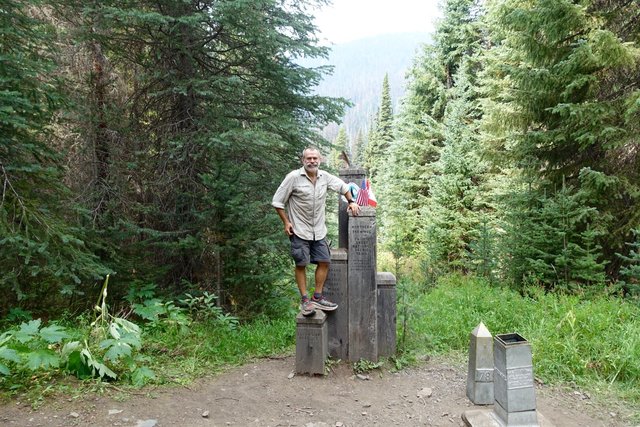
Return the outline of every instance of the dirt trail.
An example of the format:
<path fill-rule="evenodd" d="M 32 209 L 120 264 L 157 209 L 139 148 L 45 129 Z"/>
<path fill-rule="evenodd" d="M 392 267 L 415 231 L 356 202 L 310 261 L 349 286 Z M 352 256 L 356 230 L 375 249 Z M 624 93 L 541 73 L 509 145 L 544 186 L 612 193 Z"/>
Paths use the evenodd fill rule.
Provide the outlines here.
<path fill-rule="evenodd" d="M 280 359 L 266 359 L 234 369 L 215 377 L 202 379 L 188 387 L 176 387 L 147 390 L 143 395 L 84 396 L 78 399 L 59 400 L 48 403 L 35 412 L 28 405 L 15 403 L 0 407 L 0 426 L 135 426 L 139 427 L 166 426 L 303 426 L 310 427 L 333 426 L 462 426 L 461 414 L 473 406 L 465 396 L 466 371 L 464 366 L 454 366 L 438 361 L 426 361 L 422 366 L 397 373 L 373 371 L 364 379 L 356 377 L 347 363 L 338 364 L 326 377 L 291 376 L 295 362 L 293 356 Z M 629 408 L 603 408 L 583 393 L 538 386 L 536 393 L 538 410 L 557 427 L 607 427 L 632 426 Z"/>

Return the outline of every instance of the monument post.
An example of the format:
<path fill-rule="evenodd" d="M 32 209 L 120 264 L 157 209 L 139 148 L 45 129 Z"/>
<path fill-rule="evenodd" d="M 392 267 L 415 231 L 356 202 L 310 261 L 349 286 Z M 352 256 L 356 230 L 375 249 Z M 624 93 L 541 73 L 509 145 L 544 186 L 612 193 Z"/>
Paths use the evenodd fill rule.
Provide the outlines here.
<path fill-rule="evenodd" d="M 339 201 L 339 215 L 338 219 L 339 233 L 339 248 L 348 248 L 348 226 L 349 216 L 347 212 L 347 207 L 346 202 L 340 196 Z M 359 188 L 366 175 L 364 169 L 358 168 L 349 168 L 340 170 L 339 175 L 340 178 L 347 183 L 355 183 Z"/>
<path fill-rule="evenodd" d="M 491 333 L 481 321 L 480 324 L 470 333 L 469 358 L 466 395 L 475 405 L 490 405 L 494 403 L 494 370 L 493 341 Z"/>
<path fill-rule="evenodd" d="M 378 341 L 378 355 L 386 357 L 395 355 L 396 351 L 396 278 L 391 272 L 378 272 L 376 276 L 377 292 L 377 319 Z"/>
<path fill-rule="evenodd" d="M 323 293 L 330 300 L 338 304 L 339 308 L 327 316 L 328 343 L 329 355 L 334 358 L 344 360 L 348 360 L 349 309 L 348 298 L 348 261 L 347 250 L 343 248 L 331 249 L 331 263 L 328 275 L 325 284 Z"/>
<path fill-rule="evenodd" d="M 494 412 L 506 425 L 537 425 L 536 405 L 531 346 L 526 339 L 516 333 L 495 335 L 494 340 L 494 393 L 495 397 Z"/>
<path fill-rule="evenodd" d="M 348 221 L 348 282 L 349 290 L 348 295 L 349 315 L 349 360 L 356 361 L 362 359 L 376 362 L 378 358 L 377 335 L 377 312 L 376 261 L 376 228 L 375 209 L 367 206 L 362 206 L 358 216 L 349 216 Z"/>
<path fill-rule="evenodd" d="M 324 312 L 317 310 L 313 316 L 306 317 L 299 313 L 296 318 L 296 363 L 295 365 L 297 373 L 320 374 L 324 374 L 324 366 L 328 350 L 328 339 L 327 326 L 325 322 L 327 316 Z"/>

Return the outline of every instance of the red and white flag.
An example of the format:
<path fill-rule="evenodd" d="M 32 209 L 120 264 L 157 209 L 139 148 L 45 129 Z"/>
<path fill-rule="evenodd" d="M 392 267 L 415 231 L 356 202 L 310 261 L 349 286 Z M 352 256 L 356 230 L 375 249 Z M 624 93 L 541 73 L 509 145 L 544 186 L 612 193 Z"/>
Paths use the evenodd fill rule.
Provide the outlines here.
<path fill-rule="evenodd" d="M 361 206 L 368 206 L 377 207 L 377 201 L 371 187 L 370 181 L 367 179 L 363 179 L 362 183 L 357 196 L 356 203 Z"/>
<path fill-rule="evenodd" d="M 374 194 L 373 190 L 371 187 L 370 181 L 367 178 L 366 182 L 368 194 L 368 202 L 369 206 L 371 206 L 375 208 L 377 205 L 377 201 Z"/>

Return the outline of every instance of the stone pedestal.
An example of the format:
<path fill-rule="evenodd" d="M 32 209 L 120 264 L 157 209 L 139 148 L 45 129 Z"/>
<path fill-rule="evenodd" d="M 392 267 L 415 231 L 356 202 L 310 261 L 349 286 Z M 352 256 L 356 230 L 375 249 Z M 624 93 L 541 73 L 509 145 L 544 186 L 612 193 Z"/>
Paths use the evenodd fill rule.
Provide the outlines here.
<path fill-rule="evenodd" d="M 490 409 L 474 409 L 463 412 L 462 418 L 464 425 L 470 427 L 525 427 L 523 426 L 531 427 L 555 427 L 555 425 L 545 418 L 542 413 L 537 412 L 537 417 L 538 421 L 537 424 L 505 424 L 502 420 L 498 418 L 494 411 Z"/>
<path fill-rule="evenodd" d="M 466 395 L 475 405 L 489 405 L 494 403 L 494 385 L 493 378 L 494 374 L 493 343 L 492 335 L 482 322 L 470 333 L 469 356 L 469 360 Z"/>
<path fill-rule="evenodd" d="M 328 347 L 329 355 L 334 358 L 344 360 L 348 360 L 349 307 L 348 300 L 348 259 L 346 249 L 331 249 L 331 263 L 328 275 L 323 289 L 323 293 L 329 300 L 339 305 L 338 309 L 332 312 L 327 313 Z"/>
<path fill-rule="evenodd" d="M 328 352 L 328 339 L 326 319 L 326 314 L 320 310 L 316 310 L 315 315 L 306 317 L 299 313 L 296 318 L 296 372 L 302 374 L 306 373 L 311 374 L 324 374 L 324 367 Z"/>
<path fill-rule="evenodd" d="M 348 248 L 348 229 L 349 215 L 347 211 L 347 205 L 345 201 L 343 201 L 340 195 L 339 202 L 338 218 L 339 232 L 339 248 Z M 366 171 L 361 168 L 349 168 L 347 169 L 343 169 L 339 171 L 339 177 L 347 183 L 353 183 L 360 187 L 363 179 L 365 179 Z"/>
<path fill-rule="evenodd" d="M 358 216 L 350 216 L 348 222 L 348 279 L 349 293 L 348 297 L 349 313 L 349 360 L 354 361 L 362 359 L 377 362 L 378 358 L 377 337 L 377 313 L 376 262 L 376 231 L 375 210 L 370 207 L 362 207 Z"/>
<path fill-rule="evenodd" d="M 391 272 L 378 272 L 376 276 L 377 290 L 377 326 L 378 356 L 386 357 L 395 355 L 396 351 L 396 278 Z"/>
<path fill-rule="evenodd" d="M 507 425 L 528 425 L 538 425 L 536 413 L 536 405 L 531 346 L 523 337 L 515 333 L 497 335 L 494 339 L 494 394 L 495 398 L 494 413 Z"/>

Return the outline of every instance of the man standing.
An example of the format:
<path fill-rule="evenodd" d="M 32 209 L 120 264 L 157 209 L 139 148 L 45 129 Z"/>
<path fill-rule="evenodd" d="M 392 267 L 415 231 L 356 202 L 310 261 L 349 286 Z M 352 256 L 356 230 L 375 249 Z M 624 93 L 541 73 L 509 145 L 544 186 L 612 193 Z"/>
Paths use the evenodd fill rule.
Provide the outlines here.
<path fill-rule="evenodd" d="M 303 315 L 308 316 L 313 315 L 316 308 L 326 311 L 334 311 L 338 305 L 329 301 L 321 294 L 328 272 L 331 259 L 330 251 L 326 240 L 327 228 L 325 222 L 325 212 L 327 191 L 332 190 L 344 195 L 348 202 L 348 209 L 356 216 L 359 212 L 359 207 L 353 199 L 348 185 L 339 178 L 318 169 L 322 159 L 319 150 L 314 147 L 308 147 L 303 151 L 302 158 L 303 167 L 289 173 L 280 185 L 273 197 L 272 203 L 284 225 L 284 230 L 291 240 L 291 254 L 295 262 L 295 279 L 301 295 L 301 310 Z M 310 263 L 318 264 L 315 271 L 315 288 L 313 298 L 308 297 L 306 287 L 306 266 Z M 289 206 L 285 212 L 285 205 Z"/>

